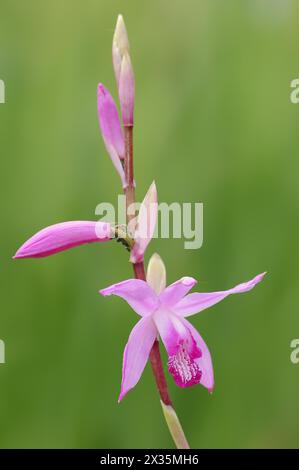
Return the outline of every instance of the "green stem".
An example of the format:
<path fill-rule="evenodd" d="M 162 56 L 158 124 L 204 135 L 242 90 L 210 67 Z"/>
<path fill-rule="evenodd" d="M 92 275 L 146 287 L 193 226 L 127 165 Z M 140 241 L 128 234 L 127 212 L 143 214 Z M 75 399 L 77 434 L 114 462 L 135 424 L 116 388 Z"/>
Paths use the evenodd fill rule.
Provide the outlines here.
<path fill-rule="evenodd" d="M 161 405 L 163 410 L 164 416 L 173 439 L 178 449 L 190 449 L 189 445 L 185 436 L 183 429 L 174 409 L 171 405 L 166 405 L 161 399 Z"/>

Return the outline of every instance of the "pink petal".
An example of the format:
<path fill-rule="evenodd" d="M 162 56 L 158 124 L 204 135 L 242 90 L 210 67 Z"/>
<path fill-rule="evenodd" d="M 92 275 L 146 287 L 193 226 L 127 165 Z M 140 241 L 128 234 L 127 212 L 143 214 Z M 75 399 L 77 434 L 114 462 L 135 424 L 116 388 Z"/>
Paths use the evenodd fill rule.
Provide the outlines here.
<path fill-rule="evenodd" d="M 24 243 L 15 254 L 14 258 L 44 257 L 86 243 L 107 241 L 111 238 L 110 229 L 110 224 L 106 222 L 76 221 L 70 221 L 53 225 L 43 229 L 37 233 Z"/>
<path fill-rule="evenodd" d="M 169 306 L 169 307 L 175 304 L 183 298 L 192 288 L 197 282 L 194 278 L 190 277 L 184 277 L 170 285 L 161 293 L 159 298 L 161 302 L 165 305 Z"/>
<path fill-rule="evenodd" d="M 132 307 L 135 312 L 141 316 L 146 316 L 152 313 L 157 308 L 158 304 L 158 298 L 154 291 L 151 288 L 145 281 L 137 279 L 129 279 L 101 290 L 99 291 L 103 296 L 112 295 L 116 295 L 126 300 L 128 304 Z"/>
<path fill-rule="evenodd" d="M 118 155 L 114 149 L 111 149 L 109 153 L 111 158 L 111 160 L 115 168 L 121 179 L 122 187 L 125 188 L 127 187 L 127 184 L 124 170 L 120 159 L 118 156 Z"/>
<path fill-rule="evenodd" d="M 241 293 L 249 291 L 254 288 L 256 284 L 258 284 L 262 280 L 266 273 L 265 272 L 258 275 L 250 281 L 240 284 L 231 289 L 224 291 L 213 292 L 207 293 L 192 293 L 186 296 L 173 307 L 174 312 L 179 315 L 185 317 L 199 312 L 219 302 L 229 295 L 232 294 Z"/>
<path fill-rule="evenodd" d="M 124 159 L 125 153 L 124 135 L 122 130 L 118 112 L 117 107 L 112 97 L 107 89 L 102 84 L 98 84 L 98 109 L 99 121 L 102 133 L 103 139 L 109 153 L 111 148 L 114 148 L 120 159 Z"/>
<path fill-rule="evenodd" d="M 131 252 L 130 261 L 133 263 L 137 263 L 143 261 L 145 251 L 149 243 L 153 236 L 155 229 L 157 217 L 158 209 L 158 204 L 157 191 L 156 186 L 154 181 L 150 187 L 140 207 L 139 213 L 137 219 L 137 226 L 134 237 L 135 242 L 133 248 Z"/>
<path fill-rule="evenodd" d="M 214 387 L 214 375 L 212 362 L 211 355 L 208 348 L 206 344 L 199 333 L 189 321 L 182 319 L 183 323 L 190 332 L 195 341 L 197 346 L 201 352 L 201 357 L 196 359 L 195 360 L 200 369 L 202 374 L 200 380 L 200 384 L 207 388 L 209 392 L 212 392 Z"/>
<path fill-rule="evenodd" d="M 197 361 L 202 355 L 202 351 L 197 345 L 190 331 L 179 317 L 178 317 L 166 310 L 161 310 L 155 313 L 153 317 L 159 333 L 166 348 L 168 355 L 168 367 L 169 371 L 173 376 L 175 383 L 179 386 L 185 388 L 200 383 L 203 373 Z"/>
<path fill-rule="evenodd" d="M 98 116 L 103 139 L 107 150 L 114 165 L 121 178 L 123 186 L 126 186 L 124 170 L 121 163 L 121 159 L 124 159 L 125 153 L 125 143 L 118 112 L 115 102 L 107 89 L 101 84 L 98 85 Z"/>
<path fill-rule="evenodd" d="M 135 386 L 139 380 L 147 362 L 150 352 L 157 335 L 157 331 L 151 317 L 144 317 L 133 328 L 129 337 L 124 353 L 123 362 L 122 377 L 121 392 L 119 398 L 119 403 L 127 393 L 127 392 Z"/>

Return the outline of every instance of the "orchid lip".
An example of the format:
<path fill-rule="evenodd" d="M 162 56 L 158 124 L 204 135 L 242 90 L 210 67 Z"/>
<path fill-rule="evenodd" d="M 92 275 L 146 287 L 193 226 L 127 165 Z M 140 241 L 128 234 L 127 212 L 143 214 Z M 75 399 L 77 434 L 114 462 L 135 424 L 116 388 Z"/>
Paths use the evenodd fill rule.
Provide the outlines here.
<path fill-rule="evenodd" d="M 176 384 L 177 385 L 182 388 L 186 388 L 190 386 L 199 384 L 202 376 L 202 372 L 195 363 L 191 363 L 183 354 L 178 358 L 170 358 L 168 362 L 168 369 L 173 377 Z"/>
<path fill-rule="evenodd" d="M 187 346 L 182 340 L 178 346 L 177 354 L 169 357 L 168 362 L 168 371 L 172 374 L 176 384 L 181 387 L 184 388 L 200 383 L 202 372 L 198 364 L 195 359 L 202 357 L 202 353 L 197 347 L 195 354 L 188 353 Z"/>

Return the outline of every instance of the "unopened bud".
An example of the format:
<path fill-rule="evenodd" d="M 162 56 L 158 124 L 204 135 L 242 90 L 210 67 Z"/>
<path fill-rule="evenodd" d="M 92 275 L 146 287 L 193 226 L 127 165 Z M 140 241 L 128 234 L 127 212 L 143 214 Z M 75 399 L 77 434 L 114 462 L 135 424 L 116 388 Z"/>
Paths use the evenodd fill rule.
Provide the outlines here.
<path fill-rule="evenodd" d="M 159 296 L 166 287 L 166 269 L 162 259 L 157 253 L 154 253 L 149 260 L 146 277 L 147 282 L 152 288 L 156 293 Z"/>
<path fill-rule="evenodd" d="M 113 41 L 112 52 L 114 69 L 116 77 L 117 83 L 119 82 L 120 72 L 122 59 L 125 53 L 129 53 L 129 44 L 128 37 L 125 24 L 122 15 L 118 15 L 118 17 L 114 34 Z"/>
<path fill-rule="evenodd" d="M 137 225 L 134 237 L 135 242 L 133 248 L 131 252 L 130 261 L 133 263 L 137 263 L 143 261 L 146 249 L 154 234 L 155 230 L 158 212 L 158 202 L 157 191 L 156 186 L 154 181 L 150 187 L 144 199 L 141 204 L 138 215 L 137 220 Z"/>
<path fill-rule="evenodd" d="M 119 83 L 119 96 L 122 114 L 122 117 L 124 126 L 132 126 L 134 122 L 134 113 L 135 91 L 135 83 L 133 70 L 129 54 L 127 52 L 123 57 L 121 65 Z"/>

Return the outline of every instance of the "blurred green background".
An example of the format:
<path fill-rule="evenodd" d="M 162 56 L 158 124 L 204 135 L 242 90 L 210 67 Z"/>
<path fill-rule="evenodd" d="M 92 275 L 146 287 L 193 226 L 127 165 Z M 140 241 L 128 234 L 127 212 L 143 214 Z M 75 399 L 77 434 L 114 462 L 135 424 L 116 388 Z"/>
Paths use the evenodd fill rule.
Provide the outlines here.
<path fill-rule="evenodd" d="M 12 262 L 11 256 L 26 239 L 43 227 L 64 220 L 95 219 L 95 206 L 102 201 L 116 202 L 121 185 L 105 151 L 99 132 L 96 108 L 96 87 L 100 80 L 117 96 L 111 61 L 111 42 L 117 14 L 123 13 L 129 33 L 137 85 L 135 143 L 135 173 L 139 200 L 155 178 L 161 202 L 204 202 L 204 244 L 200 250 L 184 250 L 182 240 L 153 240 L 146 257 L 158 250 L 167 265 L 169 283 L 184 275 L 197 277 L 202 291 L 226 289 L 267 269 L 268 274 L 263 283 L 247 295 L 235 296 L 191 319 L 205 339 L 213 355 L 216 384 L 212 397 L 201 386 L 179 390 L 168 375 L 172 397 L 192 447 L 299 447 L 298 395 L 299 366 L 290 362 L 290 341 L 299 337 L 298 297 L 298 188 L 299 106 L 290 103 L 290 81 L 299 77 L 298 42 L 299 3 L 294 0 L 225 0 L 163 0 L 140 1 L 0 0 L 0 78 L 6 82 L 6 104 L 0 105 L 1 159 L 1 296 L 0 337 L 6 344 L 6 365 L 0 364 L 0 447 L 134 447 L 169 447 L 173 446 L 161 414 L 160 405 L 149 365 L 137 387 L 118 405 L 123 347 L 138 316 L 119 298 L 102 299 L 97 290 L 132 276 L 127 254 L 117 243 L 84 246 L 49 258 Z"/>

